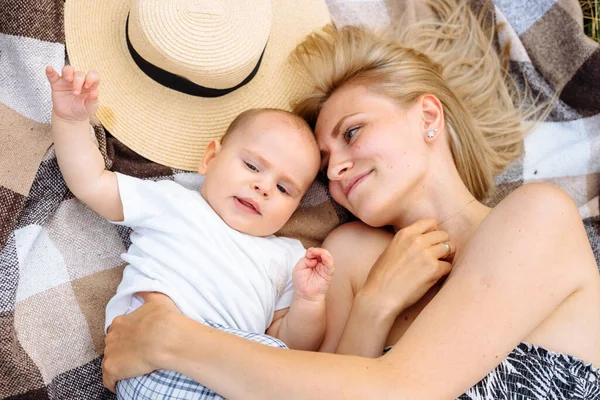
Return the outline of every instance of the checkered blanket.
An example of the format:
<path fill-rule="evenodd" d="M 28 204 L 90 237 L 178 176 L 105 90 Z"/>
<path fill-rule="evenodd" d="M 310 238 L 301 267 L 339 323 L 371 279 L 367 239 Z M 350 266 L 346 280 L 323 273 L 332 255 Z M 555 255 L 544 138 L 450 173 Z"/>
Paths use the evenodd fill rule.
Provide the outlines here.
<path fill-rule="evenodd" d="M 44 75 L 44 66 L 49 64 L 59 71 L 65 63 L 62 0 L 3 0 L 0 9 L 0 398 L 21 399 L 108 399 L 115 398 L 101 384 L 104 308 L 120 281 L 123 263 L 120 257 L 128 245 L 128 231 L 109 223 L 89 210 L 70 194 L 61 176 L 51 144 L 50 129 L 50 89 Z M 600 225 L 599 208 L 600 172 L 600 48 L 583 34 L 581 10 L 576 0 L 495 0 L 495 20 L 501 27 L 498 36 L 500 45 L 510 40 L 511 74 L 517 81 L 530 87 L 539 102 L 548 99 L 560 91 L 560 99 L 546 120 L 526 138 L 526 154 L 497 179 L 497 191 L 488 202 L 493 205 L 524 182 L 550 182 L 566 190 L 577 203 L 597 260 L 600 260 Z M 318 244 L 329 230 L 348 219 L 348 215 L 332 202 L 322 184 L 316 183 L 294 217 L 281 233 L 301 239 L 305 245 Z M 327 0 L 335 24 L 365 24 L 375 27 L 390 25 L 404 12 L 419 19 L 422 3 L 418 0 Z M 191 187 L 198 184 L 198 175 L 164 167 L 143 159 L 126 148 L 97 125 L 95 133 L 109 169 L 144 178 L 173 179 Z M 483 0 L 473 0 L 479 7 Z"/>

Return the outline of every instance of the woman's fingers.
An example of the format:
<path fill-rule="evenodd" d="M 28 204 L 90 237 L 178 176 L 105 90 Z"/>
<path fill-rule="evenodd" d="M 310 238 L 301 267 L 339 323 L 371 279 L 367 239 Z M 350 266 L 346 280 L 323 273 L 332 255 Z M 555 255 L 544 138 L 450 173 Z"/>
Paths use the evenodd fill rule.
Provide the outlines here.
<path fill-rule="evenodd" d="M 436 244 L 431 247 L 432 253 L 436 259 L 445 259 L 451 256 L 455 251 L 455 249 L 451 242 L 445 241 L 443 241 L 437 244 Z"/>
<path fill-rule="evenodd" d="M 137 295 L 142 298 L 144 302 L 148 302 L 152 301 L 161 303 L 168 306 L 176 307 L 175 304 L 171 298 L 164 294 L 157 292 L 138 292 Z"/>
<path fill-rule="evenodd" d="M 433 246 L 439 243 L 449 241 L 449 234 L 445 231 L 436 230 L 436 231 L 427 232 L 421 236 L 421 241 L 424 246 Z"/>
<path fill-rule="evenodd" d="M 444 276 L 448 275 L 451 272 L 452 268 L 452 264 L 449 262 L 443 261 L 439 261 L 438 264 L 439 268 L 438 273 L 439 271 L 439 275 L 438 280 Z"/>
<path fill-rule="evenodd" d="M 110 373 L 106 367 L 105 362 L 106 357 L 105 359 L 104 357 L 101 364 L 103 373 L 102 374 L 103 385 L 109 390 L 114 393 L 116 393 L 116 380 Z"/>
<path fill-rule="evenodd" d="M 438 228 L 437 220 L 434 218 L 423 218 L 403 229 L 399 232 L 405 231 L 408 234 L 417 235 L 437 230 Z"/>
<path fill-rule="evenodd" d="M 156 292 L 139 292 L 137 293 L 136 293 L 139 297 L 143 299 L 145 303 L 153 299 L 157 299 Z"/>

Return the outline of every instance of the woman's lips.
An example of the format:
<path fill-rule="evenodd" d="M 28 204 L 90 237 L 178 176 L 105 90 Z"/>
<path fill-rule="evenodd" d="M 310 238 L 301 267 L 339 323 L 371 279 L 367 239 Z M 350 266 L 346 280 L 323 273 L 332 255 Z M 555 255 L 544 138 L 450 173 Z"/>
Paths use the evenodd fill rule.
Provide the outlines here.
<path fill-rule="evenodd" d="M 256 202 L 251 199 L 247 198 L 239 198 L 234 196 L 234 203 L 236 207 L 242 211 L 252 214 L 254 214 L 261 215 L 259 206 Z"/>
<path fill-rule="evenodd" d="M 349 195 L 356 186 L 365 180 L 365 178 L 371 174 L 372 170 L 365 173 L 356 176 L 350 180 L 348 184 L 344 189 L 344 193 L 347 198 Z"/>

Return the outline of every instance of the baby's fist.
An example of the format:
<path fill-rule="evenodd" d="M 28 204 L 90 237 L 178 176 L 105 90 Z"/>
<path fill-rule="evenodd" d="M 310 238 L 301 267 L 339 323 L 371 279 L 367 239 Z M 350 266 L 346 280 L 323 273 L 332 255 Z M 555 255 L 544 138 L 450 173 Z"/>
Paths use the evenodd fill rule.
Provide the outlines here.
<path fill-rule="evenodd" d="M 324 299 L 326 293 L 330 285 L 335 269 L 332 256 L 327 250 L 320 248 L 309 248 L 306 252 L 305 256 L 299 261 L 294 270 L 293 275 L 294 290 L 296 294 L 307 300 L 314 301 Z"/>
<path fill-rule="evenodd" d="M 323 269 L 323 271 L 327 276 L 332 277 L 334 272 L 334 268 L 333 259 L 330 253 L 326 250 L 322 248 L 308 248 L 305 256 L 308 260 L 309 264 L 312 264 L 312 267 L 315 268 L 321 265 Z"/>

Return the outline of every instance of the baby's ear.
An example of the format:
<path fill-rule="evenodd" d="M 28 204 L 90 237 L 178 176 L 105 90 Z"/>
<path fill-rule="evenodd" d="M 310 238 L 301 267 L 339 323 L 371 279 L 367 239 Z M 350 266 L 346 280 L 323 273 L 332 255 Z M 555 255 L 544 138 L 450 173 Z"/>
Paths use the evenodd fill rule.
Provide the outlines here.
<path fill-rule="evenodd" d="M 207 146 L 203 157 L 198 168 L 198 172 L 202 175 L 206 175 L 210 163 L 216 156 L 220 152 L 222 147 L 221 143 L 217 140 L 212 140 Z"/>

